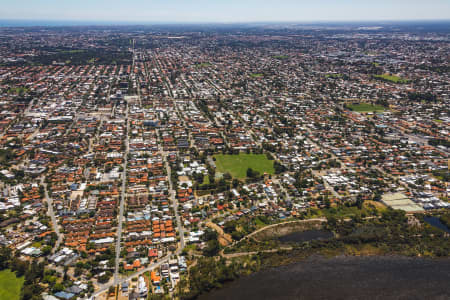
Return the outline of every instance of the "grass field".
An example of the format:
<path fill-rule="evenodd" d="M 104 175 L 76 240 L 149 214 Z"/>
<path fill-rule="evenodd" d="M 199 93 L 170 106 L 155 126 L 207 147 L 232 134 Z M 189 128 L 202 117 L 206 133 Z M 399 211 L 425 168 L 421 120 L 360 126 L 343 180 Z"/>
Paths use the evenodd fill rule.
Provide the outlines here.
<path fill-rule="evenodd" d="M 327 78 L 331 78 L 335 79 L 340 78 L 344 75 L 340 74 L 326 74 L 325 77 Z"/>
<path fill-rule="evenodd" d="M 87 51 L 85 50 L 80 49 L 76 50 L 70 50 L 60 51 L 60 53 L 69 54 L 82 53 Z"/>
<path fill-rule="evenodd" d="M 283 60 L 290 58 L 288 57 L 290 56 L 282 55 L 278 55 L 273 57 L 276 59 Z"/>
<path fill-rule="evenodd" d="M 20 296 L 21 289 L 24 282 L 24 278 L 23 277 L 19 278 L 16 278 L 15 273 L 11 272 L 11 270 L 2 270 L 4 271 L 0 271 L 0 300 L 19 300 Z"/>
<path fill-rule="evenodd" d="M 212 66 L 212 64 L 208 62 L 204 62 L 204 63 L 197 64 L 196 67 L 198 68 L 202 68 Z"/>
<path fill-rule="evenodd" d="M 216 160 L 215 162 L 217 167 L 218 171 L 222 173 L 229 173 L 235 178 L 243 179 L 246 178 L 246 173 L 248 168 L 252 168 L 254 171 L 258 171 L 261 174 L 266 173 L 270 174 L 274 174 L 273 161 L 267 159 L 266 155 L 262 154 L 249 154 L 229 155 L 225 155 L 222 154 L 214 156 Z"/>
<path fill-rule="evenodd" d="M 408 83 L 409 81 L 398 76 L 386 74 L 382 74 L 384 75 L 374 75 L 374 78 L 379 79 L 390 82 L 395 83 Z"/>
<path fill-rule="evenodd" d="M 210 180 L 209 175 L 207 175 L 203 177 L 203 181 L 202 185 L 209 184 L 210 184 Z"/>
<path fill-rule="evenodd" d="M 263 74 L 259 73 L 254 73 L 250 75 L 252 78 L 258 78 L 263 77 Z"/>
<path fill-rule="evenodd" d="M 10 88 L 8 91 L 9 94 L 13 94 L 20 95 L 26 93 L 30 92 L 29 91 L 29 89 L 24 87 L 16 87 L 14 88 Z"/>
<path fill-rule="evenodd" d="M 360 112 L 380 112 L 385 110 L 386 109 L 382 106 L 378 105 L 374 105 L 366 103 L 361 103 L 357 104 L 351 104 L 346 106 L 353 111 Z"/>

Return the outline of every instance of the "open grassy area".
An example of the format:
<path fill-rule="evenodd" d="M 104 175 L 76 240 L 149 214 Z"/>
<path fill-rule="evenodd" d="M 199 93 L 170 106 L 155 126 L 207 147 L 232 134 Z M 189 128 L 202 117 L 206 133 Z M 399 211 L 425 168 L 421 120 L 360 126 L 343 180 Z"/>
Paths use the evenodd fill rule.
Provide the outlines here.
<path fill-rule="evenodd" d="M 32 245 L 32 247 L 39 248 L 41 248 L 42 244 L 39 242 L 34 242 Z"/>
<path fill-rule="evenodd" d="M 361 103 L 357 104 L 353 104 L 347 105 L 347 109 L 348 108 L 353 111 L 360 112 L 381 112 L 385 110 L 386 109 L 382 106 L 380 105 L 374 105 L 366 103 Z"/>
<path fill-rule="evenodd" d="M 248 168 L 252 168 L 254 171 L 258 171 L 261 174 L 265 173 L 274 174 L 273 161 L 267 159 L 266 155 L 262 154 L 250 154 L 228 155 L 219 154 L 214 156 L 216 160 L 216 165 L 219 172 L 224 173 L 229 173 L 235 178 L 241 179 L 246 178 L 246 173 Z"/>
<path fill-rule="evenodd" d="M 369 208 L 373 207 L 380 211 L 384 211 L 387 210 L 387 205 L 386 207 L 383 203 L 375 201 L 366 200 L 365 202 L 364 200 L 363 208 L 366 209 L 371 209 Z"/>
<path fill-rule="evenodd" d="M 65 50 L 60 52 L 60 53 L 69 54 L 82 53 L 87 51 L 85 50 L 79 49 L 75 49 L 73 50 Z"/>
<path fill-rule="evenodd" d="M 201 185 L 201 186 L 206 185 L 211 183 L 209 176 L 210 175 L 207 175 L 203 177 L 203 181 Z"/>
<path fill-rule="evenodd" d="M 202 68 L 212 66 L 212 64 L 208 62 L 204 62 L 204 63 L 197 64 L 196 67 L 198 68 Z"/>
<path fill-rule="evenodd" d="M 29 89 L 24 87 L 17 87 L 13 88 L 10 88 L 8 91 L 9 94 L 21 95 L 29 92 Z"/>
<path fill-rule="evenodd" d="M 343 75 L 338 73 L 336 74 L 326 74 L 325 76 L 326 78 L 330 78 L 337 79 L 343 77 Z"/>
<path fill-rule="evenodd" d="M 19 300 L 20 296 L 21 289 L 24 282 L 24 277 L 16 278 L 15 273 L 10 270 L 4 270 L 0 272 L 0 300 Z"/>
<path fill-rule="evenodd" d="M 407 83 L 410 81 L 408 80 L 395 75 L 385 74 L 381 75 L 374 75 L 374 78 L 379 79 L 390 82 L 395 83 Z"/>
<path fill-rule="evenodd" d="M 263 74 L 261 73 L 254 73 L 249 75 L 253 78 L 258 78 L 263 77 Z"/>
<path fill-rule="evenodd" d="M 284 60 L 288 59 L 289 57 L 290 56 L 282 55 L 278 55 L 274 56 L 275 59 Z"/>

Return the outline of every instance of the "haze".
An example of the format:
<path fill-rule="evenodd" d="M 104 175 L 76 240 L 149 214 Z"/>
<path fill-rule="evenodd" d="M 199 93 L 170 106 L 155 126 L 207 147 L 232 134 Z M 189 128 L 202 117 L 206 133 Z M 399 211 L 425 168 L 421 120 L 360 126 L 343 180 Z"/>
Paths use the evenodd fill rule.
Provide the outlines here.
<path fill-rule="evenodd" d="M 372 1 L 350 0 L 318 0 L 314 1 L 290 0 L 267 1 L 255 0 L 152 0 L 130 0 L 126 1 L 118 0 L 42 0 L 30 1 L 20 0 L 10 1 L 1 0 L 0 4 L 2 8 L 0 12 L 0 19 L 7 20 L 39 20 L 94 21 L 118 23 L 123 22 L 140 23 L 163 22 L 250 22 L 328 21 L 413 20 L 437 20 L 450 19 L 450 1 L 446 0 L 386 0 Z"/>

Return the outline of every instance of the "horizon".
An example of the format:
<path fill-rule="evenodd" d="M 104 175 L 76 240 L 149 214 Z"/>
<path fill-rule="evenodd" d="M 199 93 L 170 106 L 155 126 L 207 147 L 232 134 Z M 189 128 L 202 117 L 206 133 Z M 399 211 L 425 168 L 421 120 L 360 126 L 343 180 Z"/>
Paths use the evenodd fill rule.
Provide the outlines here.
<path fill-rule="evenodd" d="M 392 20 L 328 20 L 306 21 L 272 21 L 222 22 L 182 21 L 120 21 L 98 20 L 63 20 L 27 19 L 0 19 L 0 27 L 66 27 L 89 26 L 161 26 L 184 25 L 221 25 L 225 26 L 238 25 L 296 25 L 322 26 L 329 25 L 399 25 L 416 24 L 433 24 L 450 23 L 450 19 L 436 19 Z"/>
<path fill-rule="evenodd" d="M 425 3 L 420 0 L 381 0 L 375 3 L 372 1 L 344 0 L 337 2 L 330 0 L 319 0 L 312 3 L 308 1 L 280 0 L 275 3 L 269 2 L 262 3 L 255 0 L 240 1 L 236 0 L 219 0 L 212 3 L 206 0 L 182 0 L 160 1 L 131 0 L 126 3 L 119 0 L 98 0 L 94 1 L 80 0 L 75 2 L 51 0 L 29 2 L 24 0 L 12 1 L 0 0 L 2 7 L 0 18 L 3 22 L 42 22 L 51 23 L 60 22 L 73 23 L 148 24 L 218 24 L 255 23 L 312 23 L 335 22 L 357 22 L 444 21 L 450 20 L 450 1 L 430 0 Z"/>

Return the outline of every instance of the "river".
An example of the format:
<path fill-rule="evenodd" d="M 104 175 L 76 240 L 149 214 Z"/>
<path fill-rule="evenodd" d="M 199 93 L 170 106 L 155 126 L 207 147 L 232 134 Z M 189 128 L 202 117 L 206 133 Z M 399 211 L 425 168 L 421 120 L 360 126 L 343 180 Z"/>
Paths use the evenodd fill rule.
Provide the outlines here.
<path fill-rule="evenodd" d="M 279 237 L 278 240 L 283 243 L 300 243 L 315 240 L 323 240 L 333 238 L 334 236 L 332 232 L 325 230 L 307 230 L 305 231 L 299 231 L 295 232 Z"/>
<path fill-rule="evenodd" d="M 300 262 L 285 266 L 265 270 L 237 280 L 220 289 L 201 296 L 200 300 L 242 299 L 246 300 L 277 299 L 398 299 L 450 299 L 450 258 L 436 260 L 393 256 L 354 257 L 344 256 L 329 259 L 322 257 L 312 257 Z"/>
<path fill-rule="evenodd" d="M 440 229 L 447 232 L 448 233 L 450 233 L 450 229 L 443 223 L 441 222 L 439 218 L 430 216 L 432 217 L 425 217 L 424 220 L 426 222 L 432 226 L 436 228 Z"/>

